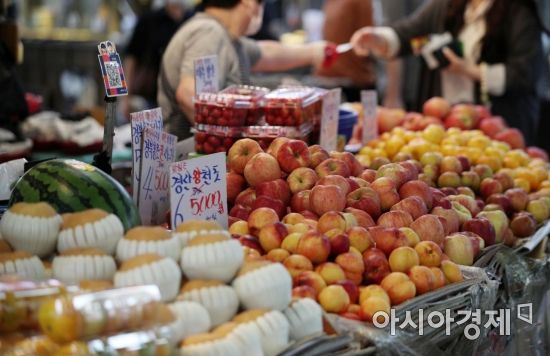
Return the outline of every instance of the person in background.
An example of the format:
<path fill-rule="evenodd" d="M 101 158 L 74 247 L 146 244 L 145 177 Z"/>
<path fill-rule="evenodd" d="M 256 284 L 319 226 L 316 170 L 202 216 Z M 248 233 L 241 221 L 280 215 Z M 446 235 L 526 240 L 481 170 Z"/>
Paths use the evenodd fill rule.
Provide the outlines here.
<path fill-rule="evenodd" d="M 183 23 L 193 15 L 195 0 L 164 0 L 165 4 L 161 8 L 145 13 L 139 18 L 125 52 L 124 65 L 126 78 L 129 88 L 129 97 L 124 98 L 122 104 L 123 114 L 128 117 L 131 110 L 131 96 L 141 96 L 146 102 L 143 109 L 157 107 L 157 79 L 163 53 L 172 37 Z"/>
<path fill-rule="evenodd" d="M 195 93 L 194 68 L 194 60 L 204 56 L 217 55 L 218 67 L 218 81 L 220 89 L 233 84 L 250 84 L 250 72 L 263 72 L 282 71 L 294 68 L 312 65 L 316 67 L 323 63 L 326 44 L 322 41 L 299 46 L 288 46 L 275 41 L 257 41 L 244 37 L 255 34 L 262 25 L 263 9 L 261 0 L 203 0 L 204 12 L 197 14 L 182 26 L 170 42 L 163 56 L 161 69 L 158 80 L 159 93 L 158 98 L 168 130 L 181 140 L 191 136 L 190 130 L 194 123 L 193 97 Z"/>
<path fill-rule="evenodd" d="M 323 27 L 323 37 L 325 40 L 339 44 L 347 43 L 355 31 L 366 26 L 373 26 L 373 8 L 371 0 L 326 0 L 323 7 L 323 11 L 325 16 L 325 21 Z M 350 51 L 340 55 L 335 63 L 328 68 L 320 68 L 315 74 L 325 77 L 332 77 L 347 78 L 352 81 L 352 86 L 342 88 L 347 101 L 354 102 L 360 102 L 360 91 L 367 89 L 374 89 L 376 85 L 376 79 L 373 59 L 369 58 L 365 59 Z"/>
<path fill-rule="evenodd" d="M 528 143 L 533 143 L 538 116 L 539 106 L 536 87 L 542 67 L 541 33 L 545 29 L 538 15 L 535 0 L 430 0 L 411 16 L 395 23 L 388 27 L 366 27 L 357 31 L 351 39 L 355 51 L 359 56 L 371 53 L 388 59 L 412 53 L 411 40 L 418 37 L 448 32 L 462 43 L 463 58 L 447 47 L 443 48 L 443 54 L 450 64 L 441 70 L 430 70 L 424 66 L 419 90 L 422 102 L 433 96 L 441 95 L 452 103 L 461 102 L 485 103 L 490 101 L 493 113 L 504 117 L 510 126 L 521 129 Z"/>

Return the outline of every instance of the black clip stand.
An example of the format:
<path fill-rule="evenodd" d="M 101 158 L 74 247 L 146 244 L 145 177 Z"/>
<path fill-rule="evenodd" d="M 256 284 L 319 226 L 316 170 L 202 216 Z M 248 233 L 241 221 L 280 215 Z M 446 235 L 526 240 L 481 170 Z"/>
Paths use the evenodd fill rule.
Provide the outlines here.
<path fill-rule="evenodd" d="M 106 173 L 110 175 L 112 171 L 111 161 L 112 161 L 113 142 L 114 132 L 116 117 L 116 107 L 117 97 L 109 97 L 105 96 L 104 100 L 106 104 L 106 117 L 105 115 L 104 129 L 103 146 L 101 152 L 94 156 L 93 165 L 94 166 L 102 170 Z"/>

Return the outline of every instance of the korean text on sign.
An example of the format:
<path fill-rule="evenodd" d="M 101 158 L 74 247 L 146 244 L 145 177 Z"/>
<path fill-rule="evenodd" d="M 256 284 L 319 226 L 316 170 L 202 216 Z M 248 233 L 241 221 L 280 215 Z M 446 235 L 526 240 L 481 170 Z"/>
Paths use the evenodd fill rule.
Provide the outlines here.
<path fill-rule="evenodd" d="M 226 176 L 226 160 L 225 153 L 218 153 L 189 160 L 173 163 L 170 167 L 170 199 L 172 228 L 174 229 L 183 222 L 192 219 L 210 220 L 217 221 L 222 227 L 227 227 L 228 222 Z"/>
<path fill-rule="evenodd" d="M 132 140 L 131 144 L 132 152 L 132 177 L 133 175 L 132 184 L 132 190 L 134 202 L 139 205 L 138 198 L 140 175 L 140 170 L 142 155 L 141 153 L 143 136 L 143 132 L 146 128 L 150 128 L 160 132 L 163 130 L 163 123 L 161 109 L 156 107 L 155 109 L 142 111 L 130 114 L 131 118 L 131 128 Z"/>
<path fill-rule="evenodd" d="M 173 135 L 150 128 L 146 128 L 143 133 L 140 187 L 138 193 L 138 204 L 142 223 L 146 225 L 157 225 L 162 224 L 165 220 L 165 214 L 168 210 L 170 206 L 169 197 L 169 165 L 175 161 L 175 148 L 177 137 Z"/>
<path fill-rule="evenodd" d="M 217 55 L 201 57 L 194 60 L 195 82 L 195 92 L 200 93 L 207 92 L 214 93 L 219 91 L 218 74 L 218 64 Z"/>

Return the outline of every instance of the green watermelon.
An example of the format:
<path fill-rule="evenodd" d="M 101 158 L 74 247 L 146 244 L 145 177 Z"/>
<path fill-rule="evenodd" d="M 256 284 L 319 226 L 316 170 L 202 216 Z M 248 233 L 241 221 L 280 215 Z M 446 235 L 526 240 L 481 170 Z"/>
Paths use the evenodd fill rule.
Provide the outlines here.
<path fill-rule="evenodd" d="M 141 223 L 137 208 L 126 190 L 113 178 L 94 166 L 73 159 L 55 159 L 40 163 L 33 167 L 20 178 L 13 189 L 9 206 L 21 201 L 28 202 L 46 201 L 60 213 L 76 212 L 92 208 L 99 208 L 118 216 L 122 222 L 125 231 Z"/>

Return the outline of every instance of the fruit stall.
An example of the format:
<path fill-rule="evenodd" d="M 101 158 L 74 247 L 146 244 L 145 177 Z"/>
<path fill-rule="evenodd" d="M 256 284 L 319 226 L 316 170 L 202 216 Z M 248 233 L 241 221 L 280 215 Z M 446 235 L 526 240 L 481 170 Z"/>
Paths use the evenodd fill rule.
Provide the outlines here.
<path fill-rule="evenodd" d="M 9 174 L 10 198 L 0 222 L 0 353 L 4 355 L 173 355 L 287 355 L 374 354 L 434 355 L 449 352 L 456 354 L 491 354 L 532 350 L 547 342 L 550 271 L 546 243 L 550 228 L 550 171 L 546 151 L 526 146 L 521 133 L 481 106 L 451 105 L 439 97 L 427 101 L 421 114 L 377 107 L 378 137 L 363 143 L 362 131 L 369 119 L 360 104 L 346 104 L 341 112 L 346 119 L 335 134 L 349 145 L 330 152 L 318 143 L 323 128 L 325 90 L 305 87 L 284 87 L 271 91 L 263 88 L 239 86 L 195 97 L 195 157 L 226 153 L 225 203 L 210 198 L 199 204 L 214 206 L 227 221 L 187 219 L 173 227 L 170 217 L 162 224 L 146 226 L 131 191 L 97 167 L 74 160 L 56 159 L 35 164 L 19 178 Z M 188 180 L 206 179 L 201 171 Z"/>

